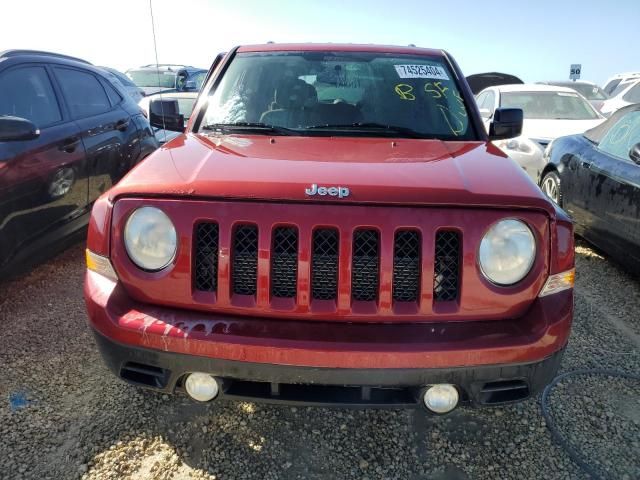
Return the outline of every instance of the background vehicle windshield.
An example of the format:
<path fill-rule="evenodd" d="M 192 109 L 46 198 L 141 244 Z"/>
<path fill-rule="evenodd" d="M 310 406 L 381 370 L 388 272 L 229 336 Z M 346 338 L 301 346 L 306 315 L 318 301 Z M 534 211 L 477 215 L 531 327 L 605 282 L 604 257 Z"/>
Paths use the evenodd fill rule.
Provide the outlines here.
<path fill-rule="evenodd" d="M 128 71 L 127 76 L 139 87 L 152 87 L 175 88 L 176 84 L 176 72 L 164 71 L 157 72 L 153 70 L 141 70 L 135 71 Z"/>
<path fill-rule="evenodd" d="M 578 92 L 582 95 L 588 100 L 605 100 L 609 97 L 596 85 L 592 85 L 584 83 L 577 83 L 574 85 L 566 85 L 570 88 L 572 88 Z"/>
<path fill-rule="evenodd" d="M 610 95 L 611 97 L 615 97 L 625 90 L 632 84 L 636 81 L 633 80 L 631 81 L 624 81 L 618 84 L 612 91 Z"/>
<path fill-rule="evenodd" d="M 241 53 L 236 56 L 225 73 L 219 85 L 210 98 L 203 125 L 257 122 L 296 130 L 299 134 L 307 134 L 306 130 L 327 126 L 347 127 L 356 124 L 373 124 L 408 129 L 423 137 L 471 139 L 475 137 L 468 118 L 467 109 L 451 72 L 440 58 L 434 57 L 361 52 L 314 52 Z M 359 129 L 350 129 L 349 136 L 361 133 Z"/>
<path fill-rule="evenodd" d="M 558 92 L 543 91 L 539 92 L 505 92 L 501 94 L 500 102 L 502 107 L 522 108 L 523 110 L 525 119 L 552 119 L 575 120 L 588 120 L 600 118 L 588 102 L 575 93 L 571 92 Z"/>

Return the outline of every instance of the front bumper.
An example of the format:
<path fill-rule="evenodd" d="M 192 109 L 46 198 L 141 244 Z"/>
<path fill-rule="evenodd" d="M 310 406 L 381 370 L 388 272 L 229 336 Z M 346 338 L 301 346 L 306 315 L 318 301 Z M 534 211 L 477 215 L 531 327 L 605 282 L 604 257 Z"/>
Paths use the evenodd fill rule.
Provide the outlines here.
<path fill-rule="evenodd" d="M 88 270 L 85 283 L 85 295 L 90 322 L 106 362 L 115 374 L 129 382 L 167 392 L 181 389 L 185 374 L 195 371 L 210 373 L 221 379 L 223 397 L 310 404 L 391 405 L 417 405 L 422 387 L 435 383 L 452 383 L 459 387 L 463 403 L 494 404 L 524 399 L 542 389 L 556 374 L 569 333 L 573 310 L 573 293 L 568 291 L 537 299 L 525 316 L 514 320 L 409 324 L 366 324 L 245 318 L 173 309 L 137 303 L 129 298 L 122 286 Z"/>

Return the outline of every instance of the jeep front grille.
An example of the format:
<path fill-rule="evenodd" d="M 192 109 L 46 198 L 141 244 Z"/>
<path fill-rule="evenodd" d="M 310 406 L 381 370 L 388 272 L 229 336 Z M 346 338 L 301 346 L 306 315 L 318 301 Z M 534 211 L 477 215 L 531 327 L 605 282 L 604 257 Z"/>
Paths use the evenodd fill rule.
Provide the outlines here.
<path fill-rule="evenodd" d="M 351 301 L 379 304 L 381 291 L 381 264 L 384 260 L 379 229 L 354 228 L 347 243 L 351 248 L 347 250 L 341 248 L 342 232 L 335 228 L 312 228 L 312 235 L 306 237 L 310 243 L 307 262 L 301 258 L 299 229 L 295 226 L 278 226 L 266 232 L 251 224 L 240 224 L 231 230 L 231 261 L 229 279 L 222 285 L 229 285 L 231 295 L 256 296 L 258 288 L 259 236 L 268 235 L 262 245 L 269 245 L 269 297 L 298 300 L 300 268 L 308 268 L 308 290 L 312 301 L 330 301 L 337 302 L 345 272 L 350 272 L 348 283 Z M 426 233 L 416 228 L 395 230 L 389 267 L 391 271 L 391 300 L 395 303 L 418 304 L 424 287 L 425 261 L 422 249 Z M 458 231 L 438 230 L 432 240 L 433 252 L 426 257 L 433 260 L 432 296 L 434 302 L 455 302 L 459 299 L 460 279 L 461 237 Z M 221 284 L 219 268 L 219 227 L 217 223 L 196 223 L 194 234 L 193 290 L 216 293 Z M 341 269 L 346 261 L 348 270 Z"/>

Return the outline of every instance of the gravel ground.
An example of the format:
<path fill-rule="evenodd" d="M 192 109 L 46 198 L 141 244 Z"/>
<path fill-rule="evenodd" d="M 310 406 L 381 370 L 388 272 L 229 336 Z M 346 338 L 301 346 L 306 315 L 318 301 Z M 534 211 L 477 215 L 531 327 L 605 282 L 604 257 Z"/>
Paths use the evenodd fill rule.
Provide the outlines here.
<path fill-rule="evenodd" d="M 4 377 L 0 383 L 0 478 L 13 479 L 282 479 L 408 479 L 413 480 L 516 479 L 582 479 L 587 477 L 552 438 L 541 414 L 539 398 L 511 406 L 486 409 L 460 408 L 445 417 L 429 417 L 422 411 L 384 410 L 352 410 L 280 407 L 246 403 L 195 404 L 182 396 L 163 396 L 133 388 L 114 378 L 103 365 L 86 324 L 82 295 L 83 247 L 79 244 L 21 279 L 0 285 L 0 363 Z M 575 325 L 563 365 L 563 372 L 583 368 L 608 368 L 636 374 L 640 372 L 640 283 L 582 243 L 578 245 Z M 549 409 L 562 434 L 595 466 L 613 478 L 640 479 L 640 393 L 638 383 L 604 376 L 575 376 L 561 382 L 549 397 Z"/>

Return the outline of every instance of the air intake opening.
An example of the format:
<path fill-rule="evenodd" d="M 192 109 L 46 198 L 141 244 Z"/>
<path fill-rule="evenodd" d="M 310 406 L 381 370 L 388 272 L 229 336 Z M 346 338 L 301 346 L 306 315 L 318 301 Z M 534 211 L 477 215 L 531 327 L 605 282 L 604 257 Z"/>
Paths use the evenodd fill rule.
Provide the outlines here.
<path fill-rule="evenodd" d="M 434 271 L 434 300 L 444 302 L 457 300 L 459 292 L 460 238 L 459 233 L 454 231 L 439 231 L 436 236 Z"/>
<path fill-rule="evenodd" d="M 257 290 L 257 273 L 258 251 L 258 228 L 254 225 L 240 225 L 235 230 L 233 245 L 232 278 L 232 289 L 234 294 L 243 295 L 255 295 Z"/>
<path fill-rule="evenodd" d="M 129 382 L 140 385 L 156 388 L 164 388 L 167 384 L 170 375 L 170 371 L 158 367 L 132 362 L 128 362 L 120 369 L 120 374 L 121 378 Z"/>
<path fill-rule="evenodd" d="M 500 404 L 518 401 L 528 398 L 530 394 L 528 384 L 522 380 L 506 380 L 502 381 L 488 382 L 480 390 L 480 403 L 485 404 Z"/>
<path fill-rule="evenodd" d="M 275 229 L 273 237 L 271 269 L 271 295 L 275 297 L 284 298 L 295 298 L 297 293 L 297 275 L 298 253 L 298 230 L 294 227 L 279 227 Z"/>
<path fill-rule="evenodd" d="M 219 240 L 218 225 L 215 223 L 201 223 L 196 226 L 195 239 L 194 274 L 194 289 L 209 292 L 215 292 L 217 288 L 218 264 L 218 250 Z"/>
<path fill-rule="evenodd" d="M 419 296 L 420 280 L 421 245 L 419 232 L 415 231 L 400 231 L 395 234 L 394 247 L 393 280 L 392 293 L 394 301 L 403 302 L 410 302 L 417 301 Z"/>
<path fill-rule="evenodd" d="M 353 246 L 352 285 L 352 299 L 358 301 L 373 301 L 377 300 L 379 287 L 379 233 L 375 230 L 359 230 L 354 233 Z"/>
<path fill-rule="evenodd" d="M 337 230 L 333 229 L 316 229 L 313 234 L 313 243 L 311 269 L 311 282 L 312 298 L 316 300 L 333 300 L 337 298 L 338 263 L 339 246 L 338 242 L 339 238 Z"/>

